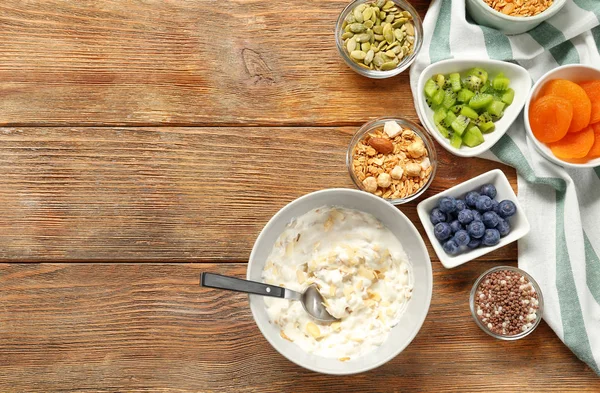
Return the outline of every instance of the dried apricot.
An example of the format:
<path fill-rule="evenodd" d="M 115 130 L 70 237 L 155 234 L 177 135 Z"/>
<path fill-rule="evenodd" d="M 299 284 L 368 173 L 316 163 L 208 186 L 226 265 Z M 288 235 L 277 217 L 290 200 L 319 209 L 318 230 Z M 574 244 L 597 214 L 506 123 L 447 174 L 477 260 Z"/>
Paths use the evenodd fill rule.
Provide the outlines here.
<path fill-rule="evenodd" d="M 532 131 L 535 137 L 540 141 L 546 143 L 555 142 L 561 139 L 566 135 L 571 123 L 573 115 L 573 108 L 571 103 L 567 99 L 553 95 L 547 95 L 533 102 L 529 109 L 529 120 Z"/>
<path fill-rule="evenodd" d="M 554 95 L 562 97 L 570 101 L 573 107 L 573 117 L 568 132 L 580 132 L 590 124 L 591 110 L 591 102 L 585 91 L 582 87 L 571 81 L 562 79 L 557 79 L 549 82 L 543 87 L 542 92 L 545 95 Z"/>
<path fill-rule="evenodd" d="M 591 159 L 600 157 L 600 122 L 590 126 L 593 130 L 594 131 L 595 139 L 594 143 L 592 147 L 588 153 L 587 157 Z"/>
<path fill-rule="evenodd" d="M 583 131 L 575 133 L 569 133 L 562 139 L 549 145 L 554 155 L 560 159 L 566 160 L 583 158 L 590 152 L 595 140 L 594 131 L 591 127 L 587 127 Z"/>
<path fill-rule="evenodd" d="M 584 90 L 587 94 L 591 101 L 592 106 L 590 124 L 600 122 L 600 80 L 594 80 L 580 83 L 580 85 Z"/>

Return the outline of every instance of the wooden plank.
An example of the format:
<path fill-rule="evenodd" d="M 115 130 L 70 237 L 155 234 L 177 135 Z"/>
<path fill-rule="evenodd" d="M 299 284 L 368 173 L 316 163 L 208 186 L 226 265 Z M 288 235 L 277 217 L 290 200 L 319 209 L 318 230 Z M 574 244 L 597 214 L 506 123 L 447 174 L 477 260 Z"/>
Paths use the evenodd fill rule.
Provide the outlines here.
<path fill-rule="evenodd" d="M 492 339 L 477 328 L 469 315 L 468 296 L 470 288 L 477 275 L 489 267 L 487 263 L 475 261 L 449 272 L 434 263 L 434 294 L 431 309 L 423 327 L 411 345 L 391 362 L 372 372 L 342 378 L 326 376 L 304 370 L 281 357 L 261 335 L 252 318 L 244 295 L 198 287 L 198 275 L 202 270 L 242 276 L 246 273 L 244 264 L 178 264 L 174 265 L 86 264 L 20 264 L 0 265 L 0 392 L 40 391 L 49 392 L 81 391 L 190 392 L 301 392 L 322 391 L 323 385 L 332 391 L 355 392 L 394 390 L 403 392 L 482 391 L 582 391 L 596 392 L 600 390 L 600 379 L 564 346 L 544 322 L 529 338 L 515 342 L 504 342 Z"/>
<path fill-rule="evenodd" d="M 415 118 L 407 74 L 386 80 L 373 80 L 357 75 L 345 65 L 337 52 L 333 34 L 336 19 L 348 1 L 231 1 L 148 0 L 135 2 L 83 0 L 79 1 L 57 0 L 38 1 L 4 0 L 0 6 L 0 125 L 134 125 L 167 124 L 173 125 L 256 124 L 264 125 L 359 124 L 370 118 L 398 114 Z M 413 3 L 423 16 L 430 1 L 418 0 Z"/>
<path fill-rule="evenodd" d="M 255 238 L 271 216 L 290 201 L 308 192 L 331 187 L 353 187 L 345 165 L 345 153 L 355 127 L 263 128 L 175 128 L 0 128 L 0 261 L 7 261 L 246 261 Z M 438 146 L 440 166 L 435 180 L 425 197 L 498 166 L 493 162 L 476 159 L 457 159 Z M 487 261 L 516 258 L 516 244 L 486 256 Z M 400 207 L 414 223 L 419 223 L 414 202 Z M 516 176 L 513 170 L 503 167 L 515 186 Z"/>

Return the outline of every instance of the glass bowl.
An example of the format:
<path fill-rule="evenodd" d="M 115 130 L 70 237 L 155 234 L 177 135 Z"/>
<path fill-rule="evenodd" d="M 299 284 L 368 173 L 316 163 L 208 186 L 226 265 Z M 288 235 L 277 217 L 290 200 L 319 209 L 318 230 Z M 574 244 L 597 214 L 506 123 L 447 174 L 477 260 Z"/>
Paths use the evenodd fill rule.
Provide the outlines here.
<path fill-rule="evenodd" d="M 364 3 L 373 3 L 373 0 L 354 0 L 344 8 L 337 19 L 335 31 L 336 46 L 340 55 L 348 66 L 360 75 L 375 79 L 382 79 L 392 77 L 401 73 L 409 67 L 414 61 L 422 46 L 423 38 L 423 28 L 422 21 L 418 13 L 407 1 L 401 0 L 391 0 L 401 9 L 409 12 L 412 16 L 415 29 L 415 40 L 412 54 L 404 58 L 400 64 L 394 69 L 386 71 L 382 71 L 366 69 L 359 66 L 351 59 L 343 43 L 341 36 L 343 32 L 342 25 L 347 15 L 357 6 Z"/>
<path fill-rule="evenodd" d="M 354 151 L 357 143 L 365 137 L 365 135 L 379 128 L 383 128 L 386 121 L 395 121 L 403 128 L 409 129 L 413 131 L 422 139 L 428 154 L 432 169 L 429 178 L 425 184 L 416 192 L 403 198 L 397 198 L 393 199 L 381 198 L 395 205 L 403 204 L 415 199 L 425 192 L 432 182 L 436 173 L 438 162 L 433 140 L 429 134 L 419 125 L 409 120 L 402 118 L 386 117 L 372 120 L 364 124 L 354 135 L 349 145 L 346 156 L 346 164 L 351 178 L 357 188 L 366 192 L 361 181 L 360 182 L 353 170 L 352 164 Z"/>
<path fill-rule="evenodd" d="M 486 271 L 476 280 L 470 293 L 470 307 L 472 316 L 476 323 L 484 332 L 493 337 L 502 340 L 517 340 L 526 337 L 534 331 L 541 322 L 544 304 L 541 290 L 537 282 L 533 278 L 533 277 L 521 269 L 509 266 L 497 266 Z M 514 335 L 500 335 L 492 331 L 483 323 L 479 319 L 476 312 L 475 300 L 475 296 L 477 289 L 482 281 L 489 275 L 489 274 L 501 270 L 506 270 L 517 273 L 527 278 L 535 290 L 538 296 L 538 308 L 536 312 L 537 316 L 532 326 L 527 330 L 521 333 Z"/>

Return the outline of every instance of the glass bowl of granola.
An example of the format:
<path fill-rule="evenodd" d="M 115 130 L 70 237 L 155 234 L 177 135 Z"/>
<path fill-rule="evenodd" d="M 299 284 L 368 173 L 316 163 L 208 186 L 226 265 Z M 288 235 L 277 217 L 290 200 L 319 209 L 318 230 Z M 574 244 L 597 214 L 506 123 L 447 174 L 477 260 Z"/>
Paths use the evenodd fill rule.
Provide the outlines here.
<path fill-rule="evenodd" d="M 422 127 L 406 119 L 389 117 L 376 119 L 366 123 L 359 129 L 352 139 L 347 150 L 346 161 L 350 176 L 357 187 L 362 190 L 380 197 L 395 205 L 406 203 L 420 196 L 430 185 L 435 175 L 437 167 L 437 156 L 432 138 Z"/>

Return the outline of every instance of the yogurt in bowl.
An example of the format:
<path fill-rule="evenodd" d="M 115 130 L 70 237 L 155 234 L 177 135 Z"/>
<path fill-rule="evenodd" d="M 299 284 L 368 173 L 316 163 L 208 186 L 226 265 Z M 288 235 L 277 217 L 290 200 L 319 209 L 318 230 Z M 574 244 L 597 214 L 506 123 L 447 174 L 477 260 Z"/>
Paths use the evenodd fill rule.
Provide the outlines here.
<path fill-rule="evenodd" d="M 379 347 L 387 338 L 392 327 L 398 323 L 412 295 L 413 285 L 412 268 L 400 241 L 372 215 L 364 212 L 338 207 L 324 206 L 312 210 L 292 221 L 278 238 L 267 260 L 262 276 L 265 282 L 302 292 L 311 284 L 316 283 L 325 301 L 329 313 L 341 321 L 332 323 L 321 323 L 313 320 L 305 311 L 298 301 L 264 297 L 270 321 L 281 328 L 281 337 L 296 344 L 305 351 L 327 358 L 336 358 L 342 362 L 357 358 Z"/>
<path fill-rule="evenodd" d="M 354 319 L 341 317 L 340 326 L 329 327 L 307 319 L 285 302 L 275 308 L 261 296 L 249 295 L 250 306 L 255 322 L 268 342 L 287 359 L 305 368 L 326 374 L 343 375 L 359 373 L 378 367 L 391 360 L 406 348 L 417 334 L 427 315 L 432 296 L 432 271 L 430 259 L 424 242 L 416 228 L 402 212 L 381 198 L 362 191 L 347 189 L 328 189 L 306 195 L 291 202 L 272 217 L 256 240 L 248 264 L 247 279 L 256 281 L 275 280 L 276 285 L 289 285 L 291 289 L 301 290 L 308 283 L 298 279 L 298 269 L 307 275 L 305 280 L 313 280 L 319 285 L 332 312 L 346 312 L 346 306 L 351 305 L 352 314 L 363 315 Z M 282 253 L 302 257 L 304 252 L 295 249 L 299 231 L 298 247 L 304 247 L 308 255 L 312 256 L 316 242 L 320 242 L 316 255 L 326 257 L 332 252 L 338 255 L 323 263 L 314 263 L 311 277 L 307 261 L 306 270 L 299 268 L 301 260 L 283 263 Z M 385 324 L 371 327 L 369 318 L 378 316 L 381 310 L 386 316 Z M 340 278 L 335 271 L 345 265 L 340 259 L 347 261 L 349 270 L 346 280 Z M 395 293 L 396 299 L 388 299 L 390 306 L 380 304 L 388 294 L 387 281 Z M 365 261 L 351 269 L 352 253 L 365 257 Z M 345 281 L 351 282 L 353 291 L 348 300 L 344 294 Z M 376 303 L 376 313 L 366 309 L 360 311 L 359 305 L 369 307 L 371 301 Z M 344 219 L 329 220 L 329 216 L 348 211 Z M 380 329 L 383 337 L 377 340 L 371 329 Z M 328 215 L 317 217 L 316 210 L 324 207 Z M 379 245 L 378 258 L 368 242 Z M 329 295 L 330 286 L 335 286 L 335 295 Z M 313 232 L 312 225 L 320 225 L 321 229 Z M 346 251 L 344 244 L 359 251 Z M 349 341 L 344 348 L 345 339 L 350 337 L 358 339 Z M 382 258 L 385 253 L 385 247 L 391 256 Z M 366 255 L 370 255 L 372 265 L 368 263 Z M 355 290 L 360 281 L 363 289 Z M 309 322 L 320 329 L 314 334 L 315 330 Z M 339 341 L 341 346 L 328 345 Z M 369 271 L 373 272 L 372 280 Z"/>

